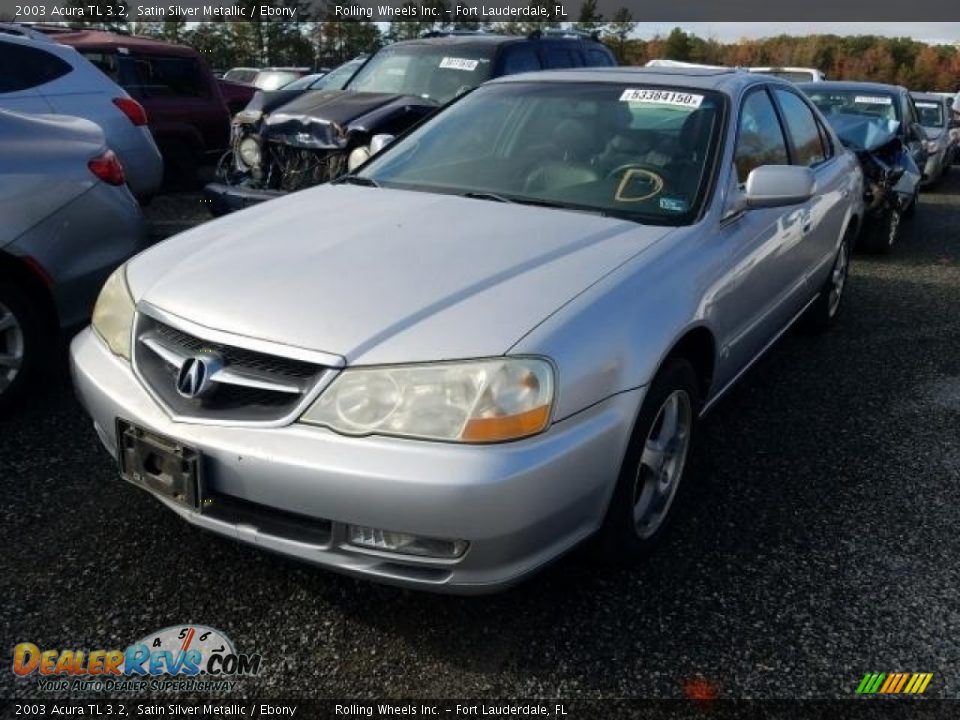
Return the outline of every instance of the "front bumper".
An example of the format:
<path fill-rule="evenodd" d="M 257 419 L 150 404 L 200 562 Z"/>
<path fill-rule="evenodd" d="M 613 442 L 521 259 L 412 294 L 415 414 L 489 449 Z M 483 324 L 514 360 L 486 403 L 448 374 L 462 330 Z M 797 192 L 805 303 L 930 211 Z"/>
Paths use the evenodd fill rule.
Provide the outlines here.
<path fill-rule="evenodd" d="M 929 156 L 925 164 L 922 177 L 921 186 L 926 187 L 932 184 L 938 180 L 942 174 L 947 162 L 946 153 L 942 151 Z"/>
<path fill-rule="evenodd" d="M 148 395 L 125 362 L 112 354 L 88 327 L 72 341 L 71 363 L 76 389 L 108 451 L 116 455 L 115 420 L 119 417 L 201 451 L 205 490 L 249 510 L 232 522 L 158 498 L 185 520 L 219 534 L 346 573 L 398 585 L 465 594 L 489 592 L 510 586 L 591 535 L 600 526 L 613 490 L 643 389 L 622 393 L 553 426 L 546 433 L 521 441 L 499 445 L 473 446 L 378 437 L 349 438 L 324 429 L 293 424 L 282 428 L 231 427 L 174 422 Z M 451 561 L 360 549 L 346 543 L 348 523 L 431 537 L 467 540 L 470 544 L 464 556 Z M 315 521 L 320 533 L 305 532 L 304 524 Z M 295 514 L 300 529 L 283 525 Z"/>
<path fill-rule="evenodd" d="M 219 217 L 228 213 L 246 208 L 288 194 L 279 190 L 261 190 L 248 188 L 240 186 L 232 186 L 221 183 L 210 183 L 204 187 L 204 193 L 210 204 L 210 209 L 212 214 Z"/>

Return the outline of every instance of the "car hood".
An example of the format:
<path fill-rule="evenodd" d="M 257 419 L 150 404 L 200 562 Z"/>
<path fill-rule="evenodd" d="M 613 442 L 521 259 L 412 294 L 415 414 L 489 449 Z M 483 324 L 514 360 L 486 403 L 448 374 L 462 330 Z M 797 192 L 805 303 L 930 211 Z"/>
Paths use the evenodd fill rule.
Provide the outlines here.
<path fill-rule="evenodd" d="M 407 114 L 416 119 L 436 110 L 436 104 L 418 97 L 383 93 L 356 92 L 341 90 L 318 90 L 305 93 L 285 104 L 272 104 L 273 109 L 263 122 L 262 134 L 267 138 L 297 147 L 332 149 L 346 147 L 348 133 L 355 129 L 370 132 L 376 129 L 376 125 L 388 117 Z M 363 120 L 368 118 L 377 119 L 371 126 Z M 265 101 L 269 104 L 270 98 L 261 98 L 261 103 Z"/>
<path fill-rule="evenodd" d="M 328 185 L 289 195 L 206 224 L 171 239 L 136 257 L 128 267 L 128 281 L 135 299 L 209 328 L 344 357 L 350 364 L 398 363 L 489 356 L 505 353 L 531 329 L 600 278 L 668 234 L 671 228 L 647 226 L 589 214 L 409 191 Z"/>
<path fill-rule="evenodd" d="M 944 129 L 930 126 L 923 126 L 928 140 L 933 141 L 938 141 L 944 134 Z"/>

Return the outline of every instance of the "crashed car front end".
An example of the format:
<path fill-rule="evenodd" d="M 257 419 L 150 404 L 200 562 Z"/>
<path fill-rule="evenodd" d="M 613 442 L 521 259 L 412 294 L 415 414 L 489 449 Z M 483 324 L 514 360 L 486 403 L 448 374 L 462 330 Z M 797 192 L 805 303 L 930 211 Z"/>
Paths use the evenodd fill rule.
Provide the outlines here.
<path fill-rule="evenodd" d="M 435 105 L 416 98 L 376 93 L 352 93 L 341 91 L 315 91 L 283 104 L 282 90 L 280 98 L 259 97 L 235 117 L 232 124 L 231 147 L 218 164 L 215 182 L 207 186 L 206 192 L 213 214 L 220 215 L 283 195 L 334 180 L 345 172 L 350 154 L 359 148 L 366 149 L 376 133 L 400 133 L 434 110 Z"/>

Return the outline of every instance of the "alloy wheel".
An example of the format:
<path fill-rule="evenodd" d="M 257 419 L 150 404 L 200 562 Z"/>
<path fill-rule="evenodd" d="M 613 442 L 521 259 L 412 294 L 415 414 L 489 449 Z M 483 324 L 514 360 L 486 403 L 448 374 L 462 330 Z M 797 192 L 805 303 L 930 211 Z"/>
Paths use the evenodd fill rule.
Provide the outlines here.
<path fill-rule="evenodd" d="M 828 314 L 832 319 L 837 313 L 839 308 L 846 282 L 849 270 L 849 253 L 848 244 L 845 240 L 841 244 L 831 276 L 831 286 L 829 291 L 828 308 Z"/>
<path fill-rule="evenodd" d="M 25 345 L 23 328 L 11 309 L 0 301 L 0 395 L 11 386 L 22 367 Z"/>
<path fill-rule="evenodd" d="M 654 535 L 663 523 L 674 500 L 684 470 L 691 441 L 693 414 L 691 398 L 685 390 L 676 390 L 667 397 L 661 406 L 646 438 L 635 480 L 633 516 L 636 533 L 640 539 L 647 539 Z"/>

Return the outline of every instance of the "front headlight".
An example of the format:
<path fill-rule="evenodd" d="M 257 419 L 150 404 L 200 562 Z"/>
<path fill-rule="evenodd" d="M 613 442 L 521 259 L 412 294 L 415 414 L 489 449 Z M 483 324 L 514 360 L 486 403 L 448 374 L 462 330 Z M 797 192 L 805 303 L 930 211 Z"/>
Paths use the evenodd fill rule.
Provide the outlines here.
<path fill-rule="evenodd" d="M 360 435 L 377 434 L 472 443 L 497 442 L 521 438 L 541 432 L 549 422 L 554 395 L 554 373 L 550 362 L 536 358 L 499 358 L 487 360 L 344 370 L 301 418 L 301 422 L 325 426 L 343 434 Z"/>
<path fill-rule="evenodd" d="M 259 142 L 254 137 L 247 137 L 240 141 L 238 149 L 239 156 L 242 163 L 249 167 L 255 167 L 260 165 L 261 159 L 261 151 Z"/>
<path fill-rule="evenodd" d="M 130 356 L 130 347 L 135 304 L 126 282 L 126 265 L 122 265 L 109 276 L 100 293 L 94 308 L 91 323 L 94 329 L 115 354 L 129 360 Z"/>
<path fill-rule="evenodd" d="M 933 154 L 937 153 L 939 149 L 939 142 L 936 140 L 930 140 L 926 142 L 926 146 L 928 153 Z"/>

